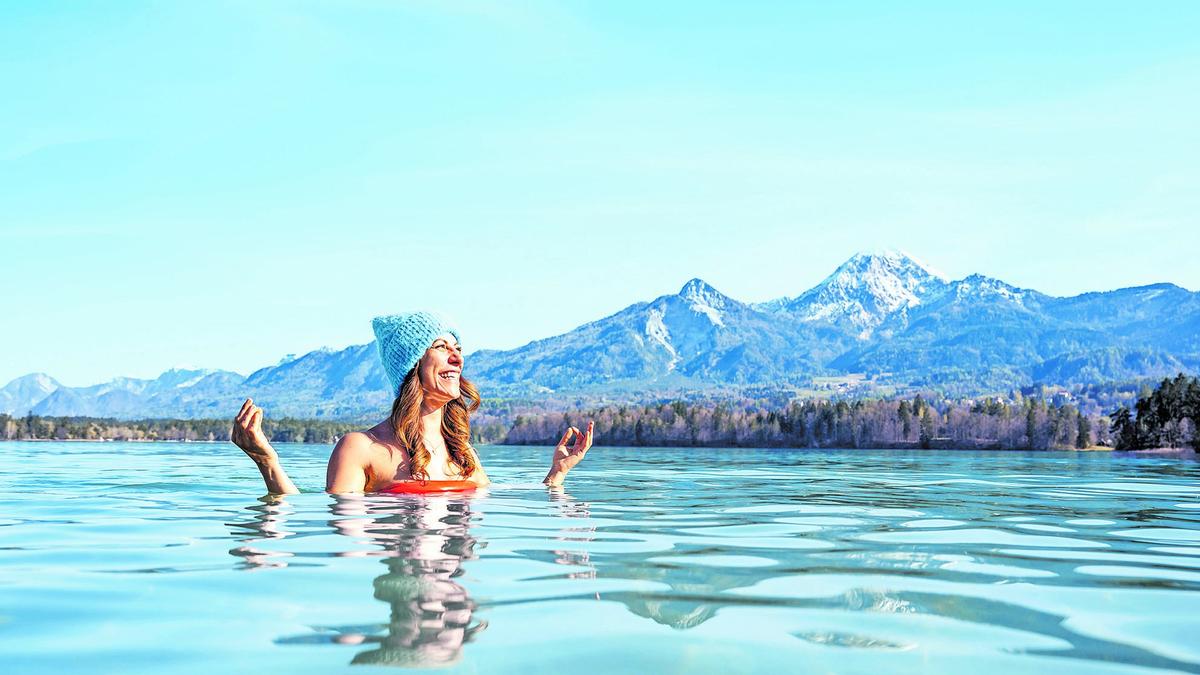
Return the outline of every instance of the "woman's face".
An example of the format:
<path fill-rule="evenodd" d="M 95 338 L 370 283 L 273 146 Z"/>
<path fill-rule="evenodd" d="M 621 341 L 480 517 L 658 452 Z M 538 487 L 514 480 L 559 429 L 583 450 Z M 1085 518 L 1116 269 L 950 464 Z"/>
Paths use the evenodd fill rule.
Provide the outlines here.
<path fill-rule="evenodd" d="M 460 397 L 460 382 L 463 360 L 460 346 L 455 338 L 448 333 L 437 337 L 418 363 L 418 373 L 425 398 L 434 405 L 441 405 Z"/>

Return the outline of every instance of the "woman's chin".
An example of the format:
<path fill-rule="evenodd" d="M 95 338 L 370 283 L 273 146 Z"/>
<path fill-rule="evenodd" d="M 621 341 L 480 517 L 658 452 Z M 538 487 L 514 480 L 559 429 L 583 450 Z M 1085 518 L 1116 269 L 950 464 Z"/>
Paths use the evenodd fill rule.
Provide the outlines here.
<path fill-rule="evenodd" d="M 461 394 L 461 387 L 457 383 L 451 384 L 440 384 L 433 390 L 425 389 L 425 396 L 446 402 L 459 398 Z"/>

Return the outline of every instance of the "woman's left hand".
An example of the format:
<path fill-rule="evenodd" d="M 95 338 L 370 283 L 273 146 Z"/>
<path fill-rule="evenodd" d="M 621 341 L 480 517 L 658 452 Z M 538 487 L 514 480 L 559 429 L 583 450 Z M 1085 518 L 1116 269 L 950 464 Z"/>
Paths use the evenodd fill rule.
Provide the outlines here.
<path fill-rule="evenodd" d="M 568 472 L 582 461 L 588 450 L 592 445 L 594 422 L 588 422 L 586 433 L 574 427 L 569 427 L 560 440 L 553 453 L 551 469 L 543 483 L 549 485 L 560 485 Z M 573 436 L 575 440 L 571 443 Z"/>

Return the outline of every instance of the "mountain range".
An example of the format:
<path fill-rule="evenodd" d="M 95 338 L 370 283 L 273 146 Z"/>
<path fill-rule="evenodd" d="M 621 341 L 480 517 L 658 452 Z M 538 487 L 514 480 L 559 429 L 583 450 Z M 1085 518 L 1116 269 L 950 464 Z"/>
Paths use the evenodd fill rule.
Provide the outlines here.
<path fill-rule="evenodd" d="M 794 296 L 751 305 L 726 296 L 699 278 L 690 280 L 676 293 L 633 304 L 615 314 L 512 350 L 480 350 L 467 356 L 466 372 L 487 395 L 536 399 L 601 393 L 640 396 L 689 390 L 734 391 L 747 386 L 785 386 L 803 390 L 817 378 L 855 375 L 897 389 L 953 386 L 962 393 L 986 393 L 1038 382 L 1063 385 L 1119 381 L 1200 371 L 1200 294 L 1166 283 L 1058 298 L 977 274 L 953 281 L 902 252 L 854 255 L 816 286 Z M 153 380 L 122 378 L 89 387 L 65 387 L 41 372 L 17 378 L 0 390 L 0 413 L 131 418 L 164 417 L 228 417 L 248 395 L 277 415 L 348 419 L 377 415 L 389 406 L 387 383 L 372 343 L 290 357 L 246 376 L 222 370 L 170 370 Z"/>

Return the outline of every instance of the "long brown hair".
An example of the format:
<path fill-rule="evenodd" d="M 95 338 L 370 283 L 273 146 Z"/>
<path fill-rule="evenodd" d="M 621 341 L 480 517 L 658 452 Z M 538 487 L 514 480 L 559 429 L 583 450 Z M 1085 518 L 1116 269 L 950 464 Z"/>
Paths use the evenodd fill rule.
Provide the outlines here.
<path fill-rule="evenodd" d="M 428 480 L 427 468 L 431 456 L 424 443 L 420 419 L 421 406 L 424 397 L 417 366 L 406 375 L 394 401 L 389 419 L 397 440 L 409 454 L 412 478 L 420 480 Z M 469 444 L 470 434 L 469 415 L 480 407 L 480 398 L 477 388 L 465 378 L 460 378 L 460 396 L 445 404 L 441 431 L 450 458 L 461 470 L 464 477 L 470 477 L 479 466 Z"/>

